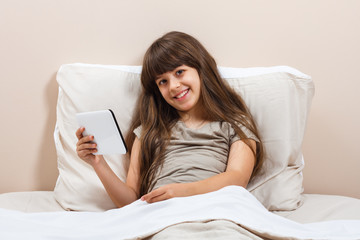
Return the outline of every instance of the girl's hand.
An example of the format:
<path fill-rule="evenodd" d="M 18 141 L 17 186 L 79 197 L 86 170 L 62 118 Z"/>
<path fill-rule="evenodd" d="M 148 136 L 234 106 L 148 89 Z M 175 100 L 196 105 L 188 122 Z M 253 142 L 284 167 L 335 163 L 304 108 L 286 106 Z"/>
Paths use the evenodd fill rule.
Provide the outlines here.
<path fill-rule="evenodd" d="M 187 185 L 188 184 L 178 183 L 174 183 L 176 184 L 171 184 L 163 186 L 159 188 L 148 193 L 141 197 L 141 200 L 146 202 L 151 203 L 157 202 L 169 199 L 175 197 L 182 197 L 189 196 L 189 189 Z"/>
<path fill-rule="evenodd" d="M 90 135 L 84 137 L 82 133 L 83 133 L 85 129 L 86 128 L 82 127 L 76 131 L 76 135 L 78 139 L 76 151 L 78 156 L 87 163 L 93 166 L 97 164 L 101 161 L 103 160 L 103 159 L 102 155 L 94 155 L 92 154 L 97 152 L 97 147 L 96 143 L 92 142 L 94 138 L 95 137 Z"/>

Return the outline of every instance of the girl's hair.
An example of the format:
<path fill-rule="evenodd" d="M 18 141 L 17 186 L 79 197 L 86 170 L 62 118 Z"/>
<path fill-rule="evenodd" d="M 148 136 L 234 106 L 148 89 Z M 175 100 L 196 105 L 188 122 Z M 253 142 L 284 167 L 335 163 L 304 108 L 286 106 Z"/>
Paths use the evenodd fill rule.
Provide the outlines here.
<path fill-rule="evenodd" d="M 157 86 L 155 81 L 158 75 L 171 71 L 180 66 L 185 65 L 196 69 L 199 75 L 201 83 L 201 89 L 200 100 L 208 113 L 207 120 L 214 121 L 226 122 L 230 123 L 242 140 L 251 148 L 256 159 L 255 165 L 252 176 L 256 174 L 262 165 L 263 159 L 263 146 L 253 119 L 249 111 L 241 97 L 222 79 L 218 71 L 216 63 L 214 59 L 207 51 L 198 40 L 187 34 L 179 32 L 169 32 L 154 42 L 149 48 L 144 57 L 141 76 L 142 92 L 138 100 L 137 104 L 129 131 L 126 137 L 126 142 L 130 153 L 135 138 L 134 129 L 141 125 L 141 135 L 140 140 L 141 144 L 140 159 L 140 196 L 151 190 L 155 183 L 154 181 L 158 170 L 162 167 L 165 151 L 170 138 L 172 128 L 179 119 L 179 115 L 176 109 L 169 105 L 163 98 Z M 260 141 L 256 148 L 256 152 L 251 146 L 245 134 L 239 126 L 240 124 L 244 126 L 252 132 Z"/>

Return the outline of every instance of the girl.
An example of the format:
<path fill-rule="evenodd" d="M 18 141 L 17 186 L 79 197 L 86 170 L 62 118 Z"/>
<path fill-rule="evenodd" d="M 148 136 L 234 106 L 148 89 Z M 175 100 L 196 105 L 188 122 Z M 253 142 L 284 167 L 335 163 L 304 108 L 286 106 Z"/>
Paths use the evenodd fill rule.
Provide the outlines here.
<path fill-rule="evenodd" d="M 126 182 L 122 182 L 114 173 L 101 155 L 92 155 L 97 151 L 96 144 L 92 143 L 93 136 L 82 136 L 84 128 L 79 128 L 76 133 L 78 139 L 77 148 L 77 155 L 92 166 L 96 172 L 113 202 L 119 207 L 126 205 L 140 198 L 145 201 L 151 203 L 175 197 L 189 196 L 214 191 L 229 185 L 237 185 L 246 187 L 250 179 L 261 168 L 263 157 L 263 147 L 257 130 L 252 117 L 243 100 L 220 76 L 214 59 L 201 44 L 193 37 L 181 32 L 169 32 L 154 42 L 147 51 L 144 57 L 141 77 L 142 91 L 137 104 L 129 132 L 126 137 L 126 141 L 130 156 L 130 164 Z"/>

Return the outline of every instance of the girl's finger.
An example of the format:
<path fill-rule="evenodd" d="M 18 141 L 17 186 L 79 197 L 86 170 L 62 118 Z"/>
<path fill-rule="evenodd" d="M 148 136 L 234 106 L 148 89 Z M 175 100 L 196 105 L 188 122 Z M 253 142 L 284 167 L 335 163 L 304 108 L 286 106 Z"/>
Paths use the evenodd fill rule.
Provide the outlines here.
<path fill-rule="evenodd" d="M 84 143 L 92 142 L 94 140 L 94 136 L 90 135 L 88 136 L 83 137 L 77 142 L 77 146 L 79 146 L 83 144 Z"/>
<path fill-rule="evenodd" d="M 92 150 L 88 149 L 83 149 L 85 150 L 78 151 L 78 156 L 81 158 L 85 158 L 91 155 L 91 156 L 95 156 L 92 154 L 97 152 L 97 149 L 90 149 Z"/>
<path fill-rule="evenodd" d="M 143 201 L 147 201 L 153 197 L 154 195 L 154 193 L 156 190 L 152 191 L 151 192 L 146 194 L 141 197 L 142 202 Z"/>
<path fill-rule="evenodd" d="M 165 192 L 161 189 L 163 188 L 159 188 L 155 190 L 154 190 L 147 194 L 146 194 L 143 196 L 141 198 L 142 201 L 152 202 L 152 198 L 153 199 L 164 194 Z"/>
<path fill-rule="evenodd" d="M 85 128 L 83 127 L 81 127 L 77 129 L 76 134 L 76 135 L 79 141 L 83 136 L 82 133 L 84 132 Z"/>
<path fill-rule="evenodd" d="M 169 199 L 168 195 L 165 191 L 163 194 L 159 195 L 156 196 L 152 198 L 147 201 L 149 203 L 153 203 Z"/>
<path fill-rule="evenodd" d="M 97 145 L 96 143 L 84 143 L 77 146 L 77 151 L 80 151 L 84 149 L 90 149 L 88 150 L 96 149 Z"/>

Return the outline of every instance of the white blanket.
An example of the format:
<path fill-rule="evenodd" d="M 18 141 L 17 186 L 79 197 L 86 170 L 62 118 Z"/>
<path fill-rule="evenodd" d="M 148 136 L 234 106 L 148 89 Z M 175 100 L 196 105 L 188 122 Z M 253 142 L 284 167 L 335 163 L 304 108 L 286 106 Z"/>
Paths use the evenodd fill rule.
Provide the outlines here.
<path fill-rule="evenodd" d="M 231 186 L 211 193 L 189 197 L 171 199 L 166 201 L 150 204 L 139 200 L 125 207 L 104 212 L 62 212 L 40 213 L 26 213 L 4 209 L 0 209 L 0 239 L 122 239 L 135 239 L 150 236 L 171 225 L 184 222 L 206 221 L 216 219 L 224 219 L 232 221 L 255 234 L 269 238 L 300 239 L 360 239 L 360 220 L 343 220 L 313 223 L 309 224 L 300 224 L 286 219 L 269 212 L 244 188 Z"/>

